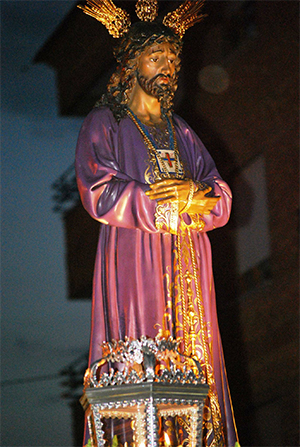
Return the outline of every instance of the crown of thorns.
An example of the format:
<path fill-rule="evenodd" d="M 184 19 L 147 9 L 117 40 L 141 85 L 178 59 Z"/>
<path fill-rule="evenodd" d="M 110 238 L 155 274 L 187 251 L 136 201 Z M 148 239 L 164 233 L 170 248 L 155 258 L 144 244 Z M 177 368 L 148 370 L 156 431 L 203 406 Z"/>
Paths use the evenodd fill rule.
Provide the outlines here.
<path fill-rule="evenodd" d="M 116 7 L 112 0 L 87 0 L 87 5 L 77 5 L 86 14 L 94 18 L 103 24 L 114 38 L 118 38 L 127 33 L 131 25 L 130 15 L 121 8 Z M 167 14 L 164 18 L 162 23 L 182 38 L 186 30 L 202 20 L 206 15 L 200 14 L 205 0 L 195 0 L 193 1 L 185 1 L 175 10 Z M 158 0 L 138 0 L 136 3 L 136 12 L 137 16 L 141 21 L 150 22 L 154 21 L 158 14 Z"/>

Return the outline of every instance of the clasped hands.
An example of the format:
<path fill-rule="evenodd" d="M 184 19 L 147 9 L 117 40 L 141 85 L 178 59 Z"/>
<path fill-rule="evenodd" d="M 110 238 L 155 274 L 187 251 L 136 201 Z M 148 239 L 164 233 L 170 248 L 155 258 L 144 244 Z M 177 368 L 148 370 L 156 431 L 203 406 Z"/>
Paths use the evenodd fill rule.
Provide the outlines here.
<path fill-rule="evenodd" d="M 149 185 L 151 189 L 146 191 L 146 195 L 152 200 L 157 200 L 160 204 L 178 202 L 179 204 L 179 213 L 185 208 L 190 194 L 190 180 L 188 179 L 183 180 L 171 178 L 159 181 Z M 210 192 L 212 188 L 208 186 L 207 189 L 201 190 L 195 190 L 192 201 L 189 207 L 188 212 L 192 214 L 210 214 L 215 205 L 219 201 L 220 197 L 207 197 L 206 195 Z"/>

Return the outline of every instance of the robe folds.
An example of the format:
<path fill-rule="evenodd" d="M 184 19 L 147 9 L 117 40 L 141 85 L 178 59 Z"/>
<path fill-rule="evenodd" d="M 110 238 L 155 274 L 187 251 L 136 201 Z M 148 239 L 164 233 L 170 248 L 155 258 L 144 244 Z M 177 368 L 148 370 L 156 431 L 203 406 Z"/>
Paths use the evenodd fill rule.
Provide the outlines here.
<path fill-rule="evenodd" d="M 207 232 L 226 224 L 230 214 L 232 196 L 228 186 L 221 178 L 210 155 L 194 131 L 177 115 L 172 116 L 180 157 L 187 178 L 207 183 L 220 198 L 210 215 L 198 216 L 201 226 L 189 225 L 189 216 L 183 214 L 178 220 L 181 235 L 172 234 L 163 226 L 156 225 L 158 203 L 149 199 L 145 193 L 149 188 L 148 183 L 152 181 L 154 167 L 150 160 L 147 148 L 140 132 L 128 115 L 117 124 L 109 108 L 94 108 L 85 120 L 79 135 L 76 153 L 76 170 L 78 185 L 83 205 L 92 217 L 100 222 L 99 239 L 94 274 L 91 339 L 90 344 L 90 363 L 101 357 L 101 344 L 112 339 L 137 338 L 144 335 L 154 338 L 158 332 L 184 338 L 184 315 L 185 299 L 183 273 L 190 272 L 194 307 L 196 311 L 196 351 L 210 387 L 209 398 L 205 408 L 204 425 L 205 445 L 224 445 L 232 447 L 237 441 L 217 319 L 215 294 L 212 270 L 211 248 Z M 191 349 L 186 337 L 187 349 Z"/>

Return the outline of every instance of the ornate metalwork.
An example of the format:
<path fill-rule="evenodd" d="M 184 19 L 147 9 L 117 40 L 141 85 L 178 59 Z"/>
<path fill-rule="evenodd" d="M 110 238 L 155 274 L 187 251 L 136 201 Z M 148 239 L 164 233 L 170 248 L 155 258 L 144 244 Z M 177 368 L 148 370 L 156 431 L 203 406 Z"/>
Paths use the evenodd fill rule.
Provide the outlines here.
<path fill-rule="evenodd" d="M 83 6 L 78 4 L 78 8 L 82 9 L 85 14 L 89 15 L 97 20 L 105 26 L 110 34 L 115 38 L 119 38 L 125 33 L 127 32 L 131 25 L 130 17 L 128 13 L 124 10 L 116 7 L 112 0 L 87 0 L 87 5 Z"/>
<path fill-rule="evenodd" d="M 158 447 L 159 443 L 159 417 L 189 416 L 190 425 L 188 445 L 194 447 L 201 444 L 202 430 L 202 413 L 205 399 L 208 392 L 208 385 L 204 383 L 201 368 L 197 360 L 180 354 L 178 350 L 179 342 L 170 337 L 166 338 L 157 337 L 153 339 L 142 336 L 139 340 L 132 340 L 128 339 L 103 343 L 102 348 L 103 357 L 89 368 L 84 376 L 85 390 L 81 400 L 87 416 L 92 447 L 105 447 L 102 418 L 127 419 L 134 421 L 133 428 L 134 441 L 137 446 Z M 109 371 L 101 374 L 101 368 L 117 362 L 120 370 L 116 370 L 110 366 Z M 189 367 L 194 361 L 195 367 Z"/>
<path fill-rule="evenodd" d="M 158 412 L 157 405 L 154 405 L 153 399 L 152 395 L 148 400 L 146 406 L 146 415 L 147 433 L 146 438 L 147 442 L 147 446 L 158 447 Z"/>
<path fill-rule="evenodd" d="M 171 12 L 166 15 L 163 21 L 164 25 L 171 28 L 177 34 L 182 38 L 188 28 L 201 21 L 207 15 L 199 14 L 204 4 L 204 0 L 197 0 L 195 1 L 186 1 L 181 4 L 176 10 Z"/>
<path fill-rule="evenodd" d="M 201 368 L 197 360 L 191 357 L 186 357 L 179 353 L 178 348 L 179 342 L 170 337 L 167 339 L 158 337 L 154 340 L 143 336 L 138 340 L 130 340 L 128 339 L 103 343 L 102 346 L 103 357 L 97 361 L 86 371 L 84 379 L 84 387 L 103 387 L 127 384 L 135 384 L 145 382 L 195 384 L 205 383 Z M 109 367 L 108 372 L 101 372 L 105 364 L 108 366 L 113 363 L 124 364 L 123 370 L 116 370 L 112 367 Z M 188 366 L 192 362 L 196 366 L 192 369 Z"/>
<path fill-rule="evenodd" d="M 94 18 L 104 25 L 108 31 L 114 38 L 118 38 L 124 35 L 130 29 L 131 23 L 129 14 L 121 8 L 117 8 L 112 0 L 86 0 L 87 5 L 77 5 L 86 14 Z M 182 38 L 186 30 L 202 20 L 206 15 L 200 13 L 205 0 L 184 1 L 175 11 L 167 14 L 163 20 L 163 24 L 171 29 Z M 138 0 L 136 4 L 136 13 L 139 19 L 143 21 L 154 21 L 158 14 L 158 4 L 157 0 Z"/>
<path fill-rule="evenodd" d="M 152 22 L 157 17 L 158 13 L 158 4 L 157 0 L 138 0 L 136 4 L 136 14 L 138 18 L 142 21 L 148 21 Z"/>
<path fill-rule="evenodd" d="M 137 444 L 149 447 L 158 447 L 158 421 L 160 417 L 188 416 L 190 421 L 189 440 L 189 447 L 196 447 L 201 445 L 202 431 L 202 415 L 204 403 L 208 389 L 208 385 L 176 385 L 166 384 L 162 385 L 155 383 L 125 385 L 114 387 L 114 394 L 111 399 L 109 392 L 103 396 L 103 391 L 111 391 L 108 388 L 104 389 L 96 388 L 88 389 L 80 401 L 88 414 L 89 428 L 92 446 L 97 447 L 104 447 L 105 443 L 103 428 L 102 418 L 125 419 L 130 419 L 134 421 L 134 439 Z M 137 397 L 143 394 L 142 398 Z M 113 399 L 117 396 L 117 400 Z M 187 400 L 184 396 L 188 396 Z"/>

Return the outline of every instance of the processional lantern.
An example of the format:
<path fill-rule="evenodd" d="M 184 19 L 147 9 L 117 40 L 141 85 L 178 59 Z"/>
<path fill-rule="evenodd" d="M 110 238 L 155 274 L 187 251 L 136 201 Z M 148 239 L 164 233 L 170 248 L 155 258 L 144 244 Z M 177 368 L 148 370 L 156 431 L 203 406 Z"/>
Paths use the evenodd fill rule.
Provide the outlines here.
<path fill-rule="evenodd" d="M 176 433 L 171 433 L 171 440 L 167 432 L 170 432 L 170 423 L 166 422 L 168 418 L 180 418 L 188 421 L 186 434 L 187 440 L 184 444 L 190 447 L 201 446 L 202 432 L 202 417 L 204 402 L 208 393 L 208 386 L 205 382 L 199 362 L 194 358 L 185 356 L 178 351 L 178 342 L 170 338 L 163 338 L 157 337 L 153 339 L 142 336 L 139 340 L 132 340 L 128 339 L 103 343 L 102 347 L 103 357 L 97 361 L 86 371 L 84 381 L 84 393 L 81 399 L 81 403 L 85 411 L 88 422 L 91 443 L 92 447 L 103 447 L 113 444 L 106 437 L 104 426 L 106 420 L 115 419 L 129 421 L 133 434 L 130 442 L 126 441 L 117 445 L 139 447 L 178 446 L 183 444 L 177 431 L 179 427 L 175 424 L 171 425 Z M 164 423 L 169 429 L 165 430 Z"/>

